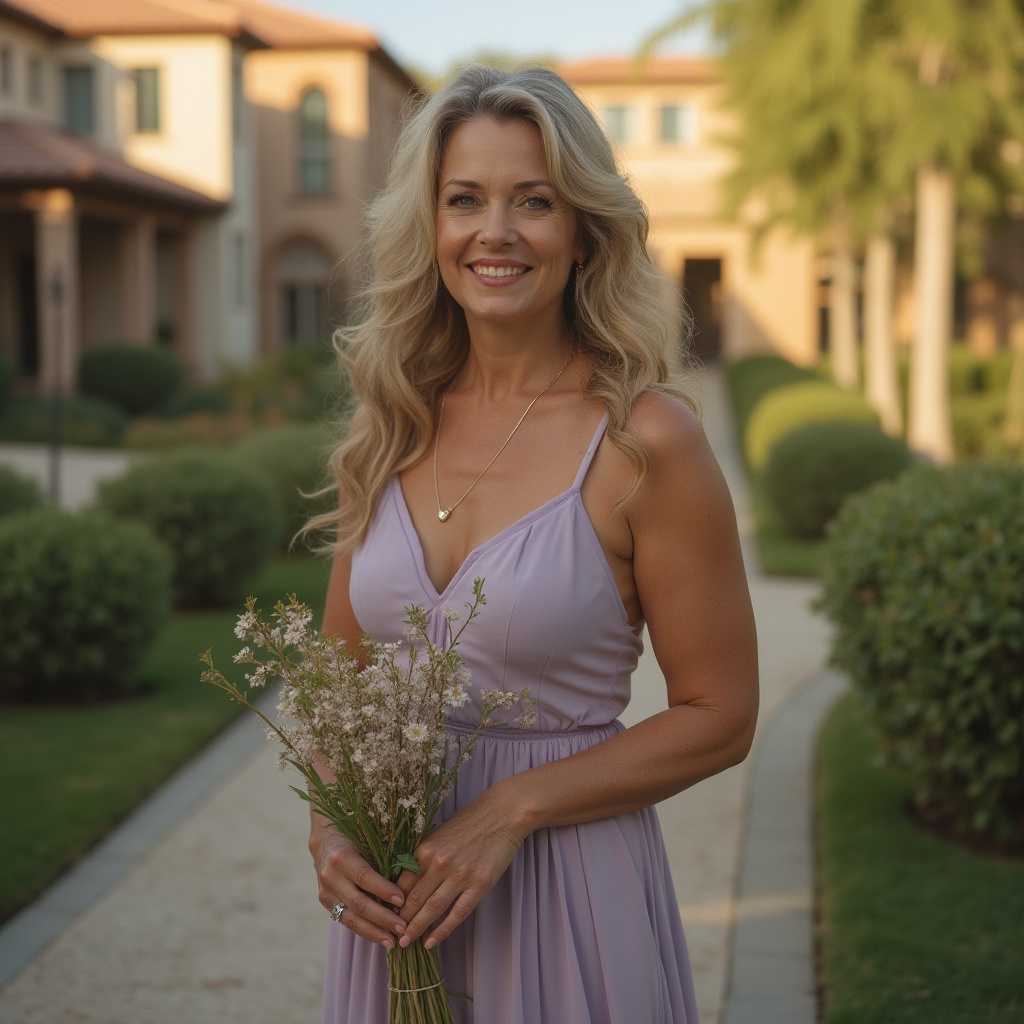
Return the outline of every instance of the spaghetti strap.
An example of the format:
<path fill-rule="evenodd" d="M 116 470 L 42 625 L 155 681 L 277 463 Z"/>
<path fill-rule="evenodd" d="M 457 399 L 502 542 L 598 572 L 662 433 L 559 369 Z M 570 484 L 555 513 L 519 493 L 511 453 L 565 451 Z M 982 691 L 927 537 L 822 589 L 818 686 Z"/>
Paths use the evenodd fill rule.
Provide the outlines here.
<path fill-rule="evenodd" d="M 581 487 L 594 456 L 602 440 L 608 424 L 608 414 L 605 412 L 584 455 L 571 489 L 576 491 Z"/>

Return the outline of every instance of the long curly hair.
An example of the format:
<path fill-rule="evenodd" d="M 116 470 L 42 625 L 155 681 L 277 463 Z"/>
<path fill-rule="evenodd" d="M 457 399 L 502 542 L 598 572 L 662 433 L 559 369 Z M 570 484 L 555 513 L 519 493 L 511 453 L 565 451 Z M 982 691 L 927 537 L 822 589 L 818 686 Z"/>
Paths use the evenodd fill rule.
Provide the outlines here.
<path fill-rule="evenodd" d="M 436 260 L 435 215 L 441 162 L 447 141 L 458 125 L 479 116 L 528 122 L 539 129 L 554 189 L 576 210 L 586 256 L 582 274 L 570 276 L 563 299 L 564 320 L 574 347 L 586 357 L 592 370 L 584 389 L 608 409 L 608 439 L 625 453 L 635 470 L 633 483 L 618 505 L 622 508 L 637 491 L 650 467 L 642 442 L 626 430 L 631 408 L 642 390 L 660 391 L 695 406 L 684 386 L 680 368 L 690 319 L 678 302 L 666 299 L 667 284 L 654 267 L 647 249 L 648 219 L 644 206 L 616 164 L 610 144 L 593 114 L 561 77 L 543 66 L 504 71 L 474 64 L 424 102 L 402 130 L 385 188 L 367 211 L 367 240 L 371 281 L 360 297 L 361 313 L 355 326 L 337 330 L 334 341 L 357 399 L 345 441 L 331 455 L 330 466 L 341 494 L 337 510 L 312 518 L 305 529 L 331 531 L 330 551 L 349 551 L 364 538 L 387 478 L 422 459 L 433 439 L 435 403 L 456 378 L 468 354 L 469 338 L 464 316 L 441 282 Z"/>

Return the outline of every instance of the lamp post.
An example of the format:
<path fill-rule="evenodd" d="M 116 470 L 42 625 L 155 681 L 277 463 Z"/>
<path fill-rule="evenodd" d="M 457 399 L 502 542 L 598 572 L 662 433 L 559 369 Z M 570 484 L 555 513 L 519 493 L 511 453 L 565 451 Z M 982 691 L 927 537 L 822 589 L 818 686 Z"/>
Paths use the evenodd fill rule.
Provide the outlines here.
<path fill-rule="evenodd" d="M 49 290 L 50 294 L 52 334 L 51 357 L 50 449 L 49 458 L 50 480 L 49 490 L 51 503 L 55 507 L 59 506 L 60 492 L 61 421 L 62 407 L 62 367 L 64 287 L 63 276 L 59 268 L 52 273 Z"/>

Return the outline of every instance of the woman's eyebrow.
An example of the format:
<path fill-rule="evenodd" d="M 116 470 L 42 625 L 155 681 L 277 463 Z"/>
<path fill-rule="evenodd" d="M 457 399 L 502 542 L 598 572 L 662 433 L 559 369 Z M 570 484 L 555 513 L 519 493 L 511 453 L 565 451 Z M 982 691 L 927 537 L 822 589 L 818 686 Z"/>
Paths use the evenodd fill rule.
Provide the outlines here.
<path fill-rule="evenodd" d="M 554 187 L 551 182 L 545 179 L 536 179 L 514 183 L 512 187 L 514 191 L 541 186 L 552 188 Z M 442 188 L 453 186 L 457 187 L 478 189 L 483 187 L 480 183 L 475 181 L 462 179 L 450 179 L 442 184 Z"/>

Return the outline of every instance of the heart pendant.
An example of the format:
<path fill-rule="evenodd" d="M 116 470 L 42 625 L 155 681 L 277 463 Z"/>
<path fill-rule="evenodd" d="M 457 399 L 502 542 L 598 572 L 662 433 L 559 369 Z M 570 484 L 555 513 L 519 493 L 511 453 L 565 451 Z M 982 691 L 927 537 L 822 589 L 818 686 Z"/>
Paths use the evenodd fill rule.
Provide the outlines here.
<path fill-rule="evenodd" d="M 451 509 L 440 509 L 437 514 L 440 521 L 443 522 L 447 521 L 451 513 Z"/>

